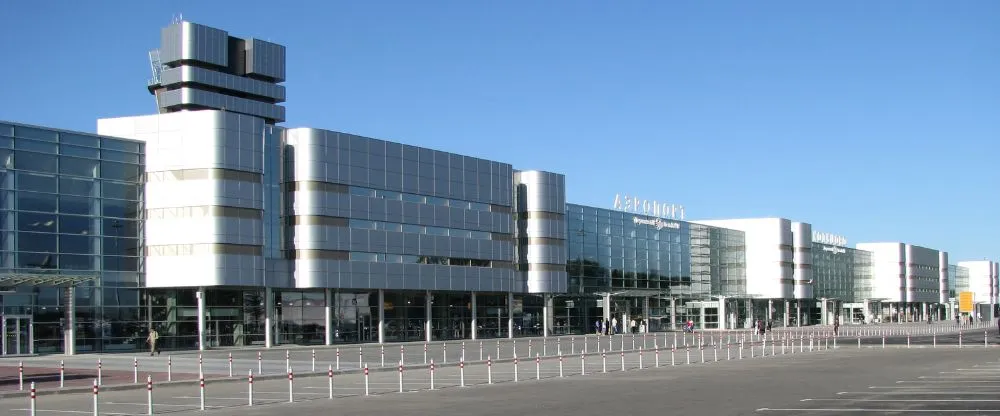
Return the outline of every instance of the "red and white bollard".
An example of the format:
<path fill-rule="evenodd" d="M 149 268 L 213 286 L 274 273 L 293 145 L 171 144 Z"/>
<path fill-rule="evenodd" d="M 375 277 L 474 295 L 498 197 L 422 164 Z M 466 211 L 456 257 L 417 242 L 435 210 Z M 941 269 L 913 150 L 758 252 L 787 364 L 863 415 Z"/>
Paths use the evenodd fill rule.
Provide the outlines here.
<path fill-rule="evenodd" d="M 287 350 L 286 348 L 286 370 L 290 368 L 290 350 Z"/>
<path fill-rule="evenodd" d="M 423 350 L 424 364 L 427 364 L 428 360 L 428 347 L 427 343 L 424 343 Z"/>
<path fill-rule="evenodd" d="M 336 369 L 339 370 L 340 370 L 340 359 L 341 355 L 339 347 L 336 350 Z"/>
<path fill-rule="evenodd" d="M 103 382 L 102 375 L 102 359 L 98 358 L 98 376 L 97 381 L 98 385 L 102 385 L 102 380 Z"/>
<path fill-rule="evenodd" d="M 488 384 L 493 384 L 492 371 L 492 359 L 491 357 L 487 357 L 487 362 Z"/>
<path fill-rule="evenodd" d="M 370 393 L 369 371 L 367 364 L 365 364 L 364 367 L 365 392 L 365 396 L 368 396 Z"/>
<path fill-rule="evenodd" d="M 626 371 L 625 366 L 625 356 L 624 349 L 620 350 L 620 361 L 621 371 Z"/>
<path fill-rule="evenodd" d="M 564 377 L 563 362 L 563 356 L 561 351 L 559 351 L 558 359 L 559 361 L 559 377 L 562 378 Z"/>
<path fill-rule="evenodd" d="M 29 416 L 36 416 L 36 389 L 35 382 L 31 382 L 30 387 L 30 411 Z"/>
<path fill-rule="evenodd" d="M 519 362 L 517 357 L 515 353 L 515 355 L 513 359 L 514 383 L 515 381 L 515 383 L 519 381 L 519 371 L 518 366 Z"/>
<path fill-rule="evenodd" d="M 151 376 L 147 375 L 146 385 L 147 391 L 147 415 L 153 415 L 154 412 L 153 407 L 153 386 Z"/>
<path fill-rule="evenodd" d="M 260 351 L 257 352 L 258 373 L 258 374 L 262 374 L 262 355 Z"/>
<path fill-rule="evenodd" d="M 289 403 L 293 403 L 294 401 L 293 391 L 294 381 L 293 370 L 289 367 L 287 372 L 288 374 L 288 383 L 289 399 Z"/>
<path fill-rule="evenodd" d="M 206 402 L 205 389 L 205 382 L 204 375 L 200 374 L 199 378 L 200 390 L 200 410 L 206 410 L 205 400 Z"/>
<path fill-rule="evenodd" d="M 203 357 L 202 353 L 199 353 L 198 358 L 198 364 L 199 374 L 204 374 L 203 369 Z"/>
<path fill-rule="evenodd" d="M 254 406 L 254 378 L 252 370 L 248 370 L 248 406 Z"/>
<path fill-rule="evenodd" d="M 536 351 L 536 356 L 535 360 L 536 366 L 536 380 L 540 380 L 540 357 L 538 353 Z"/>
<path fill-rule="evenodd" d="M 404 369 L 403 362 L 401 359 L 398 366 L 398 370 L 399 376 L 398 378 L 399 382 L 399 392 L 402 393 L 404 392 L 403 381 L 403 373 Z"/>
<path fill-rule="evenodd" d="M 334 397 L 334 376 L 333 367 L 331 364 L 328 368 L 328 387 L 329 399 L 333 399 Z"/>
<path fill-rule="evenodd" d="M 65 374 L 65 367 L 64 362 L 62 359 L 60 362 L 60 388 L 64 388 Z"/>
<path fill-rule="evenodd" d="M 169 354 L 168 356 L 167 367 L 167 382 L 172 381 L 172 358 Z"/>
<path fill-rule="evenodd" d="M 381 366 L 381 367 L 385 367 L 385 348 L 383 344 L 382 346 L 380 346 Z"/>
<path fill-rule="evenodd" d="M 401 345 L 400 348 L 401 359 L 400 359 L 405 365 L 405 347 Z"/>
<path fill-rule="evenodd" d="M 134 370 L 133 383 L 136 384 L 138 383 L 138 364 L 137 357 L 134 357 L 133 363 L 134 365 Z"/>
<path fill-rule="evenodd" d="M 465 361 L 464 356 L 460 358 L 459 366 L 460 372 L 460 387 L 465 387 L 465 382 L 464 365 Z"/>
<path fill-rule="evenodd" d="M 23 367 L 23 362 L 19 362 L 18 370 L 19 378 L 19 390 L 22 391 L 24 390 L 24 386 Z"/>
<path fill-rule="evenodd" d="M 233 357 L 231 351 L 228 355 L 229 375 L 230 378 L 234 377 L 233 376 Z"/>
<path fill-rule="evenodd" d="M 429 369 L 430 373 L 430 390 L 434 390 L 435 388 L 435 368 L 434 361 L 432 358 L 430 361 L 430 365 Z"/>
<path fill-rule="evenodd" d="M 99 393 L 99 382 L 95 379 L 93 382 L 93 416 L 99 416 L 99 399 L 98 401 Z"/>

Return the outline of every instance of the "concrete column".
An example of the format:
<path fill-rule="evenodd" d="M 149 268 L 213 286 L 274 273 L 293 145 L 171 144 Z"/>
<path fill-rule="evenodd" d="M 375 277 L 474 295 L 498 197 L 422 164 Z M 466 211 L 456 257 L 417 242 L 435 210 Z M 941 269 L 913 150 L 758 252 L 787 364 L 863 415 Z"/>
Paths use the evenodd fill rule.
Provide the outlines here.
<path fill-rule="evenodd" d="M 701 302 L 700 305 L 699 309 L 700 317 L 699 328 L 704 330 L 705 328 L 706 330 L 706 319 L 705 306 L 703 302 Z"/>
<path fill-rule="evenodd" d="M 385 341 L 385 310 L 384 289 L 378 289 L 378 323 L 377 327 L 378 337 L 378 343 L 383 344 Z"/>
<path fill-rule="evenodd" d="M 676 323 L 676 299 L 672 297 L 670 300 L 670 326 L 671 330 L 677 330 Z"/>
<path fill-rule="evenodd" d="M 274 302 L 273 289 L 268 287 L 269 288 L 265 288 L 264 300 L 265 322 L 265 348 L 271 348 L 274 344 L 275 337 L 273 332 L 274 312 L 275 314 Z"/>
<path fill-rule="evenodd" d="M 768 299 L 768 304 L 767 308 L 766 317 L 767 322 L 771 322 L 773 319 L 773 299 Z"/>
<path fill-rule="evenodd" d="M 829 325 L 828 314 L 828 308 L 827 306 L 828 302 L 826 298 L 820 299 L 821 303 L 821 318 L 820 325 Z"/>
<path fill-rule="evenodd" d="M 746 312 L 747 318 L 746 323 L 744 327 L 747 328 L 753 328 L 753 325 L 756 319 L 753 312 L 753 299 L 748 299 L 746 306 Z"/>
<path fill-rule="evenodd" d="M 477 296 L 476 292 L 471 292 L 471 339 L 476 340 L 478 337 L 477 309 Z"/>
<path fill-rule="evenodd" d="M 197 289 L 196 295 L 198 319 L 197 323 L 198 341 L 199 350 L 205 350 L 205 316 L 206 312 L 205 303 L 205 289 L 201 287 Z"/>
<path fill-rule="evenodd" d="M 64 303 L 66 308 L 66 312 L 64 334 L 64 355 L 76 355 L 75 340 L 75 324 L 76 320 L 75 305 L 75 287 L 66 287 L 66 298 Z M 151 320 L 151 316 L 147 314 L 147 319 Z"/>
<path fill-rule="evenodd" d="M 724 296 L 720 296 L 718 300 L 718 311 L 719 329 L 727 329 L 727 322 L 726 299 Z"/>
<path fill-rule="evenodd" d="M 790 304 L 788 300 L 784 300 L 783 326 L 788 328 L 790 321 Z"/>
<path fill-rule="evenodd" d="M 433 296 L 431 291 L 426 291 L 425 296 L 425 342 L 432 342 L 432 312 Z"/>
<path fill-rule="evenodd" d="M 643 323 L 645 327 L 646 332 L 649 332 L 650 314 L 650 301 L 649 297 L 643 297 Z"/>
<path fill-rule="evenodd" d="M 801 327 L 802 325 L 801 300 L 796 300 L 796 315 L 797 319 L 796 321 L 797 327 Z"/>
<path fill-rule="evenodd" d="M 508 316 L 508 338 L 514 338 L 514 308 L 513 310 L 514 302 L 514 296 L 512 292 L 508 292 L 507 300 Z"/>
<path fill-rule="evenodd" d="M 324 289 L 325 305 L 324 309 L 325 313 L 325 345 L 330 346 L 333 340 L 333 321 L 332 319 L 334 298 L 332 289 Z"/>
<path fill-rule="evenodd" d="M 543 336 L 548 337 L 551 333 L 554 311 L 554 301 L 550 294 L 546 294 L 542 296 L 544 300 L 543 315 Z"/>
<path fill-rule="evenodd" d="M 602 318 L 606 321 L 610 322 L 611 316 L 611 295 L 606 293 L 603 297 Z"/>

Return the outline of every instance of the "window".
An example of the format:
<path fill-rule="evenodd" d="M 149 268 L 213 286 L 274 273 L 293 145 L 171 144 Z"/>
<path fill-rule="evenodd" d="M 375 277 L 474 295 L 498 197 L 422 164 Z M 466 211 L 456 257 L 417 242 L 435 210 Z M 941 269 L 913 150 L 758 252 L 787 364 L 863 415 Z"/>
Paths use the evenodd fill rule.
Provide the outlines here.
<path fill-rule="evenodd" d="M 46 154 L 23 151 L 19 151 L 16 155 L 14 162 L 15 169 L 20 169 L 30 171 L 53 173 L 57 173 L 57 156 L 50 154 Z"/>
<path fill-rule="evenodd" d="M 77 196 L 59 195 L 59 212 L 63 214 L 94 215 L 96 215 L 96 211 L 95 202 L 92 198 Z"/>
<path fill-rule="evenodd" d="M 19 251 L 26 251 L 52 253 L 56 252 L 57 244 L 56 234 L 22 232 L 18 234 L 17 246 Z"/>
<path fill-rule="evenodd" d="M 81 179 L 77 178 L 61 177 L 59 180 L 59 189 L 61 194 L 89 196 L 96 196 L 96 182 L 91 179 Z"/>
<path fill-rule="evenodd" d="M 99 163 L 97 160 L 63 156 L 60 158 L 59 171 L 62 174 L 86 177 L 97 177 Z"/>
<path fill-rule="evenodd" d="M 24 231 L 47 232 L 55 232 L 56 228 L 56 215 L 52 214 L 36 213 L 21 212 L 17 214 L 18 216 L 18 231 Z"/>
<path fill-rule="evenodd" d="M 124 183 L 108 181 L 102 181 L 102 197 L 109 198 L 131 200 L 139 200 L 139 189 L 137 184 L 131 183 Z"/>
<path fill-rule="evenodd" d="M 140 170 L 138 165 L 129 164 L 114 162 L 102 161 L 100 167 L 102 176 L 106 178 L 131 181 L 137 181 L 140 177 Z"/>
<path fill-rule="evenodd" d="M 48 194 L 33 192 L 22 191 L 16 193 L 17 197 L 17 205 L 19 210 L 27 211 L 50 212 L 55 212 L 57 195 L 55 194 Z"/>
<path fill-rule="evenodd" d="M 57 152 L 57 144 L 50 142 L 46 142 L 22 139 L 17 139 L 15 142 L 15 149 L 32 151 L 44 153 L 51 153 L 53 154 Z"/>
<path fill-rule="evenodd" d="M 16 189 L 30 191 L 55 193 L 57 191 L 56 186 L 56 176 L 52 175 L 37 174 L 25 172 L 17 172 L 17 182 Z"/>

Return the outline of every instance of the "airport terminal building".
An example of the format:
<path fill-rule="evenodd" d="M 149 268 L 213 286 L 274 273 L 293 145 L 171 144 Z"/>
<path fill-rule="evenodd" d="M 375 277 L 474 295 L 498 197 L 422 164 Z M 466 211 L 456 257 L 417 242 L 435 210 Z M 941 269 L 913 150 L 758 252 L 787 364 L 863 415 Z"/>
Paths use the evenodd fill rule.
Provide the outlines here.
<path fill-rule="evenodd" d="M 591 333 L 600 320 L 635 321 L 645 331 L 673 330 L 688 320 L 705 329 L 744 328 L 759 318 L 788 326 L 828 323 L 836 316 L 895 316 L 912 319 L 955 309 L 948 291 L 974 287 L 984 305 L 997 302 L 996 262 L 982 267 L 948 265 L 947 253 L 913 248 L 921 263 L 911 268 L 920 285 L 895 297 L 880 298 L 879 281 L 894 261 L 875 248 L 853 248 L 813 233 L 809 224 L 783 219 L 689 221 L 682 206 L 618 195 L 608 209 L 566 202 L 566 189 L 573 180 L 558 173 L 323 129 L 285 127 L 285 47 L 257 39 L 232 37 L 225 31 L 188 22 L 175 22 L 162 30 L 160 48 L 149 53 L 154 76 L 146 86 L 157 102 L 158 114 L 97 120 L 97 135 L 0 121 L 0 325 L 3 355 L 134 351 L 143 349 L 149 328 L 157 329 L 164 349 L 423 341 Z"/>

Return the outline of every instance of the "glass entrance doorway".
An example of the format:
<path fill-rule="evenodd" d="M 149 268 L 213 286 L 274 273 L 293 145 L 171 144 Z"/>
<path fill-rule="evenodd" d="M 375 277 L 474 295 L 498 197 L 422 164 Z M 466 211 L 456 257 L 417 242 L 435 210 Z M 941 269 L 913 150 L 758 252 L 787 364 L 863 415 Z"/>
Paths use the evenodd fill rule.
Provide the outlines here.
<path fill-rule="evenodd" d="M 2 331 L 3 335 L 2 340 L 2 349 L 3 355 L 28 355 L 33 353 L 33 337 L 32 320 L 31 316 L 19 315 L 2 315 Z"/>

